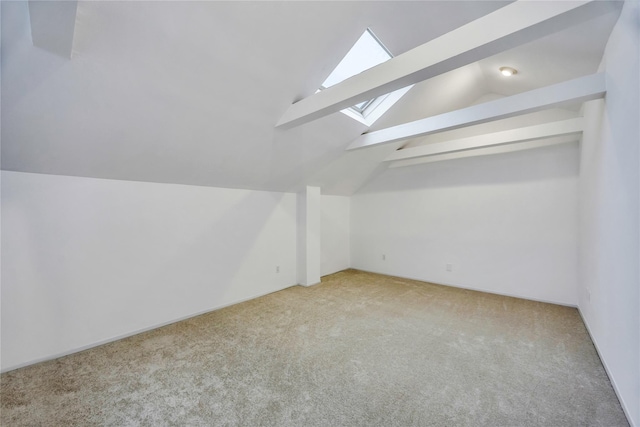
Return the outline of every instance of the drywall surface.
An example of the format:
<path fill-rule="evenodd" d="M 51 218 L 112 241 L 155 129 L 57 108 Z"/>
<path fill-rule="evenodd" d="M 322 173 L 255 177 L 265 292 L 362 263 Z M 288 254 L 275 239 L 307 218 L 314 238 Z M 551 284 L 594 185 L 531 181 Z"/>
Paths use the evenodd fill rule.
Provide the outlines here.
<path fill-rule="evenodd" d="M 321 242 L 320 229 L 321 225 L 320 220 L 320 208 L 321 196 L 319 187 L 314 187 L 308 186 L 302 191 L 297 194 L 297 270 L 298 284 L 305 286 L 309 286 L 320 283 L 320 266 Z"/>
<path fill-rule="evenodd" d="M 2 370 L 65 353 L 287 287 L 296 284 L 296 198 L 294 194 L 45 175 L 2 171 Z"/>
<path fill-rule="evenodd" d="M 577 142 L 530 150 L 455 160 L 387 170 L 353 196 L 351 202 L 351 264 L 354 268 L 502 294 L 570 305 L 576 305 L 577 234 L 577 199 L 578 149 Z"/>
<path fill-rule="evenodd" d="M 341 196 L 333 196 L 323 195 L 321 198 L 321 275 L 323 276 L 344 270 L 350 267 L 350 248 L 349 244 L 350 220 L 350 198 Z"/>
<path fill-rule="evenodd" d="M 602 67 L 607 72 L 607 93 L 605 101 L 592 101 L 585 106 L 585 121 L 589 126 L 584 133 L 582 142 L 579 189 L 579 307 L 631 424 L 640 427 L 640 279 L 639 264 L 640 254 L 639 199 L 640 195 L 639 156 L 640 129 L 638 119 L 640 115 L 639 54 L 640 44 L 639 27 L 640 17 L 639 2 L 625 2 L 620 18 L 611 35 L 603 59 Z"/>

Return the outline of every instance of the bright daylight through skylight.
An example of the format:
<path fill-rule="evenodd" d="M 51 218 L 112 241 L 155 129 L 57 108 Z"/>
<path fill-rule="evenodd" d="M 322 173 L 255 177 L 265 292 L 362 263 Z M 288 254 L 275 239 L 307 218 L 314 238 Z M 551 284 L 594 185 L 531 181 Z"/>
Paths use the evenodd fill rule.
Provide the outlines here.
<path fill-rule="evenodd" d="M 322 85 L 323 90 L 351 77 L 386 61 L 393 57 L 368 28 L 324 82 Z M 361 115 L 364 111 L 374 100 L 368 100 L 351 107 Z"/>

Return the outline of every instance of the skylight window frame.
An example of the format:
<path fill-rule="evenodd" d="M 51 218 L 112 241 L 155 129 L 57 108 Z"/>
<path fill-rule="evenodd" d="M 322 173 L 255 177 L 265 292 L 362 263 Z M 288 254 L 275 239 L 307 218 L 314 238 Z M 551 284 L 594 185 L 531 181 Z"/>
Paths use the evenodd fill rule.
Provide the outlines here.
<path fill-rule="evenodd" d="M 363 115 L 364 117 L 364 113 L 366 110 L 377 98 L 373 98 L 365 103 L 363 107 L 358 107 L 357 105 L 350 107 L 351 109 Z"/>
<path fill-rule="evenodd" d="M 387 55 L 388 59 L 383 62 L 385 62 L 395 57 L 368 26 L 363 34 L 363 35 L 367 33 Z M 353 106 L 349 107 L 352 111 L 365 117 L 367 109 L 374 103 L 379 104 L 375 102 L 380 98 L 387 95 L 383 95 L 378 97 L 371 99 L 365 103 L 362 107 L 358 107 L 359 103 Z M 323 90 L 328 88 L 322 84 L 318 90 Z M 361 71 L 361 72 L 347 78 L 350 78 L 361 73 L 366 70 Z M 362 39 L 362 34 L 361 36 L 358 40 Z M 330 75 L 336 70 L 334 69 Z"/>
<path fill-rule="evenodd" d="M 365 118 L 379 106 L 385 101 L 390 94 L 383 94 L 369 101 L 364 107 L 361 111 L 355 107 L 351 107 L 349 108 L 360 114 Z"/>
<path fill-rule="evenodd" d="M 384 44 L 375 34 L 369 27 L 367 27 L 365 32 L 368 32 L 370 35 L 382 48 L 390 57 L 389 59 L 393 58 L 394 56 Z"/>
<path fill-rule="evenodd" d="M 357 106 L 364 103 L 361 102 L 353 106 L 341 110 L 342 113 L 355 120 L 369 127 L 383 115 L 405 94 L 413 87 L 413 84 L 395 91 L 381 95 L 365 102 L 361 108 Z M 329 88 L 323 85 L 338 68 L 361 38 L 367 33 L 382 51 L 388 58 L 384 61 L 370 67 L 348 77 L 333 84 L 329 87 L 338 84 L 363 72 L 373 68 L 395 57 L 368 26 L 358 40 L 333 70 L 325 80 L 316 93 Z"/>

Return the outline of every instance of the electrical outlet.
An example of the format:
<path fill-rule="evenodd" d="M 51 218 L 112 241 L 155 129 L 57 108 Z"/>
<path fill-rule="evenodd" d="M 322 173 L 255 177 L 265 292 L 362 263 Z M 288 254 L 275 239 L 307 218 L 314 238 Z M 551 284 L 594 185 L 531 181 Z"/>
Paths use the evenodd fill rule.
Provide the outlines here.
<path fill-rule="evenodd" d="M 276 266 L 276 273 L 279 273 L 280 271 L 280 266 Z"/>
<path fill-rule="evenodd" d="M 382 260 L 385 261 L 386 259 L 386 254 L 382 254 Z"/>
<path fill-rule="evenodd" d="M 446 266 L 446 271 L 451 272 L 452 272 L 453 268 L 453 265 L 451 263 L 447 263 Z"/>

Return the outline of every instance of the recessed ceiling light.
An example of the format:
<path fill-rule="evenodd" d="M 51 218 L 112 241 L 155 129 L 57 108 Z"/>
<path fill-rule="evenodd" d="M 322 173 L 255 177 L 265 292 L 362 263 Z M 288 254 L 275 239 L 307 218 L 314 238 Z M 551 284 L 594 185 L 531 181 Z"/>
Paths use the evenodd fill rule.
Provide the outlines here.
<path fill-rule="evenodd" d="M 507 67 L 505 66 L 499 68 L 500 73 L 504 76 L 511 76 L 517 74 L 518 72 L 517 70 L 511 67 Z"/>

